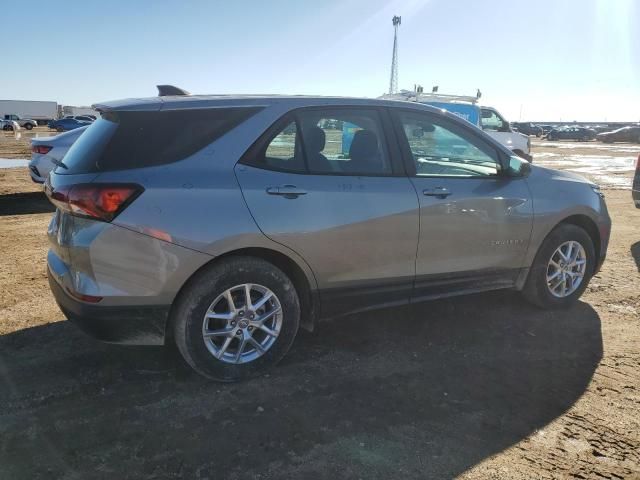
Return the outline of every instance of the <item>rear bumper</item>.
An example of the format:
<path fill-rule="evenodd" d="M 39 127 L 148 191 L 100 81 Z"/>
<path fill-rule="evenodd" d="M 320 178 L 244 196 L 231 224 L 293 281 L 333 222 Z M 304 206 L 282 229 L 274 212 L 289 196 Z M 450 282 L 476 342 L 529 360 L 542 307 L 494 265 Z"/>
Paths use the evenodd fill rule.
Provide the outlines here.
<path fill-rule="evenodd" d="M 57 281 L 54 274 L 48 268 L 49 285 L 58 305 L 66 317 L 89 335 L 99 340 L 110 343 L 134 345 L 163 345 L 165 340 L 165 330 L 170 306 L 142 306 L 128 307 L 100 306 L 96 304 L 89 304 L 73 298 Z"/>
<path fill-rule="evenodd" d="M 39 170 L 34 166 L 30 166 L 29 169 L 30 172 L 30 176 L 33 182 L 41 184 L 45 183 L 45 179 L 42 175 L 41 177 Z"/>

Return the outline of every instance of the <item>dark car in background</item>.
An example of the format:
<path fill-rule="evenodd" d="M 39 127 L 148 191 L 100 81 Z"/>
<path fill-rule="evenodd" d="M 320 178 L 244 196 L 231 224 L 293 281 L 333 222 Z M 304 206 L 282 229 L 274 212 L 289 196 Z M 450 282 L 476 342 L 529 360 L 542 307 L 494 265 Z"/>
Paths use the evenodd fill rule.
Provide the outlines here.
<path fill-rule="evenodd" d="M 65 118 L 49 122 L 48 127 L 59 132 L 63 132 L 90 125 L 93 122 L 87 121 L 79 120 L 75 118 Z"/>
<path fill-rule="evenodd" d="M 622 142 L 631 142 L 640 143 L 640 126 L 627 126 L 608 132 L 598 133 L 596 139 L 605 143 Z"/>
<path fill-rule="evenodd" d="M 570 140 L 589 141 L 596 138 L 596 132 L 591 129 L 583 127 L 562 127 L 554 128 L 547 134 L 546 138 L 551 141 L 558 140 Z"/>
<path fill-rule="evenodd" d="M 540 125 L 540 128 L 541 126 L 543 132 L 543 136 L 548 134 L 554 127 L 551 125 Z"/>
<path fill-rule="evenodd" d="M 529 122 L 512 122 L 511 125 L 515 130 L 526 135 L 533 135 L 540 138 L 543 134 L 543 129 L 539 126 L 533 123 Z"/>

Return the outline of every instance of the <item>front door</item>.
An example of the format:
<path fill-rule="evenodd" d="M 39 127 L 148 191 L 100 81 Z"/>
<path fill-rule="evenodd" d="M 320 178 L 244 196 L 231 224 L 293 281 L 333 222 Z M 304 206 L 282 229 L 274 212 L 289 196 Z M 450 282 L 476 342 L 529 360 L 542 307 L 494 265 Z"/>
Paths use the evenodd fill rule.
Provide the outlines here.
<path fill-rule="evenodd" d="M 323 315 L 328 316 L 378 305 L 409 302 L 415 271 L 415 257 L 418 240 L 419 204 L 411 181 L 401 173 L 400 155 L 397 150 L 390 150 L 384 126 L 388 123 L 382 110 L 355 108 L 309 109 L 292 114 L 278 122 L 236 167 L 236 173 L 249 208 L 259 227 L 268 237 L 298 253 L 310 266 L 319 284 Z"/>
<path fill-rule="evenodd" d="M 522 266 L 531 233 L 533 214 L 530 193 L 524 178 L 514 178 L 503 175 L 498 151 L 471 127 L 462 126 L 441 116 L 422 112 L 400 110 L 394 113 L 400 132 L 405 134 L 403 141 L 407 166 L 419 197 L 420 207 L 420 237 L 416 267 L 416 297 L 436 296 L 462 290 L 473 291 L 513 285 Z"/>

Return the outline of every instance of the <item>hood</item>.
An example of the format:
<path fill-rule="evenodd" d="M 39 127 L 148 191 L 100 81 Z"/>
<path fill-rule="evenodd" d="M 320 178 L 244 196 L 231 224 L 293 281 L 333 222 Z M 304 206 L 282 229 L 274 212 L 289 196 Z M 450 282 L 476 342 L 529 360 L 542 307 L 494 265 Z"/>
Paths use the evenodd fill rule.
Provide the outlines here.
<path fill-rule="evenodd" d="M 547 177 L 548 181 L 563 181 L 577 183 L 584 183 L 582 184 L 597 186 L 597 184 L 578 174 L 564 170 L 555 170 L 550 168 L 531 164 L 531 174 L 540 176 Z"/>

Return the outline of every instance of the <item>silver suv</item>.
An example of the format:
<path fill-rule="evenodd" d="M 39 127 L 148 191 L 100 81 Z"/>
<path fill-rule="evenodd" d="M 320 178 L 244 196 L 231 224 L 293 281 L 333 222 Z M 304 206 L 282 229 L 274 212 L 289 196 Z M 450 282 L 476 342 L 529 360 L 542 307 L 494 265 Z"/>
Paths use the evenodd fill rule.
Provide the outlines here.
<path fill-rule="evenodd" d="M 442 110 L 415 103 L 365 99 L 264 96 L 173 96 L 117 101 L 97 105 L 103 116 L 87 129 L 51 174 L 44 190 L 57 208 L 48 230 L 51 246 L 47 259 L 51 288 L 64 314 L 94 336 L 111 343 L 160 344 L 173 340 L 188 363 L 198 372 L 212 379 L 231 381 L 254 375 L 281 359 L 291 347 L 299 327 L 312 330 L 319 319 L 381 307 L 496 289 L 519 289 L 529 301 L 543 308 L 567 307 L 577 300 L 605 259 L 611 224 L 603 198 L 597 186 L 575 175 L 530 165 L 475 127 Z"/>

